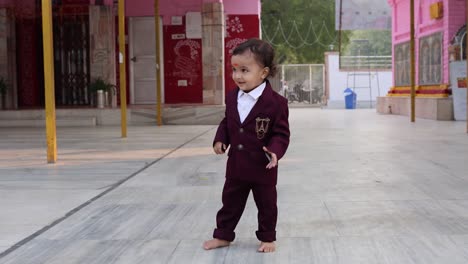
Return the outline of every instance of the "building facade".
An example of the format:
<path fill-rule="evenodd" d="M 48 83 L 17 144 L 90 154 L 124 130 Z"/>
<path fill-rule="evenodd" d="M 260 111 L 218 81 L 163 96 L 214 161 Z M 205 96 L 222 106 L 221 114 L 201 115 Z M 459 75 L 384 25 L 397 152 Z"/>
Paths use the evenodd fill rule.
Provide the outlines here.
<path fill-rule="evenodd" d="M 416 92 L 415 111 L 415 117 L 439 120 L 454 120 L 454 110 L 450 77 L 450 69 L 451 61 L 467 59 L 464 53 L 466 42 L 465 29 L 466 13 L 466 0 L 414 0 L 415 88 Z M 411 107 L 410 96 L 411 92 L 410 29 L 410 0 L 388 0 L 392 9 L 393 75 L 393 85 L 386 96 L 378 98 L 377 109 L 378 113 L 386 113 L 406 115 L 411 115 Z"/>
<path fill-rule="evenodd" d="M 125 58 L 127 67 L 127 100 L 130 105 L 150 105 L 156 103 L 155 25 L 153 0 L 138 0 L 126 1 L 126 56 L 119 56 L 117 21 L 117 0 L 53 0 L 53 11 L 55 95 L 57 108 L 83 108 L 94 107 L 95 101 L 89 89 L 90 82 L 99 77 L 113 84 L 119 85 L 119 61 Z M 235 46 L 251 37 L 260 37 L 260 0 L 159 0 L 160 26 L 162 102 L 168 104 L 221 105 L 224 101 L 224 93 L 235 87 L 230 78 L 229 56 Z M 41 0 L 0 0 L 0 77 L 3 77 L 9 87 L 6 96 L 5 109 L 40 109 L 44 107 L 44 81 L 42 51 Z"/>

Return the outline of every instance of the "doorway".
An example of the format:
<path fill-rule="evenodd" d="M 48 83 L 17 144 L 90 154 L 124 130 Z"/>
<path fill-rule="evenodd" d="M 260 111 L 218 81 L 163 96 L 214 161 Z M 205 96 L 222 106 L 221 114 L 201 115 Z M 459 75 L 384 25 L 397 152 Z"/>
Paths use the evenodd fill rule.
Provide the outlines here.
<path fill-rule="evenodd" d="M 155 38 L 155 22 L 153 17 L 136 17 L 130 18 L 129 29 L 129 33 L 130 41 L 129 45 L 130 83 L 130 104 L 156 104 L 156 73 Z M 160 53 L 161 62 L 163 61 L 162 41 L 160 41 L 161 52 Z M 163 75 L 163 63 L 161 63 L 161 77 Z M 160 27 L 160 35 L 162 40 L 162 27 Z M 162 77 L 161 82 L 161 87 L 164 87 Z M 160 25 L 162 25 L 162 20 L 160 20 Z M 164 88 L 161 88 L 163 93 Z M 164 98 L 163 94 L 161 100 Z"/>
<path fill-rule="evenodd" d="M 90 95 L 88 91 L 88 85 L 90 81 L 89 30 L 89 9 L 88 5 L 72 5 L 68 6 L 54 5 L 53 25 L 55 78 L 55 97 L 57 106 L 82 106 L 90 105 Z"/>

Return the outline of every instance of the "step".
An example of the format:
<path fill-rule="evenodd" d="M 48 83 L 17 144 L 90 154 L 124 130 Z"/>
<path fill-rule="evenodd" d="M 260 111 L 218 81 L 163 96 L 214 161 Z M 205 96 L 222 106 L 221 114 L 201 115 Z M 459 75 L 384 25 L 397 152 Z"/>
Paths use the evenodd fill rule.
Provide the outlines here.
<path fill-rule="evenodd" d="M 419 118 L 435 120 L 454 120 L 453 98 L 415 98 L 415 117 Z M 381 97 L 377 97 L 377 112 L 381 114 L 391 114 L 409 116 L 411 115 L 411 102 L 409 97 L 400 97 L 385 96 Z"/>
<path fill-rule="evenodd" d="M 72 118 L 56 118 L 56 127 L 85 127 L 96 126 L 97 122 L 95 117 L 76 117 Z M 0 119 L 0 127 L 45 127 L 45 119 Z"/>

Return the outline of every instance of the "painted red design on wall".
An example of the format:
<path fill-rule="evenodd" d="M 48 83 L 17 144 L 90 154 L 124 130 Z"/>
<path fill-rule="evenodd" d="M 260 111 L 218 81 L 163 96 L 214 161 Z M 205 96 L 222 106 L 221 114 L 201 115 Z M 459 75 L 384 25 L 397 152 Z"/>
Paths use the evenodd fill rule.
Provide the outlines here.
<path fill-rule="evenodd" d="M 200 56 L 199 52 L 201 49 L 201 44 L 195 40 L 187 39 L 178 41 L 173 50 L 175 54 L 174 67 L 174 71 L 173 73 L 175 77 L 178 77 L 188 81 L 188 84 L 192 84 L 197 82 L 200 77 L 200 73 L 197 68 L 198 60 Z"/>
<path fill-rule="evenodd" d="M 232 76 L 231 57 L 233 50 L 240 44 L 250 38 L 257 38 L 260 36 L 260 32 L 259 19 L 258 15 L 227 15 L 226 18 L 225 59 L 225 92 L 227 93 L 232 90 L 236 88 L 236 86 L 231 76 Z"/>
<path fill-rule="evenodd" d="M 165 85 L 165 103 L 169 104 L 180 103 L 202 103 L 203 99 L 202 86 L 203 82 L 202 65 L 202 46 L 201 39 L 185 39 L 185 25 L 169 25 L 164 27 L 164 63 Z"/>

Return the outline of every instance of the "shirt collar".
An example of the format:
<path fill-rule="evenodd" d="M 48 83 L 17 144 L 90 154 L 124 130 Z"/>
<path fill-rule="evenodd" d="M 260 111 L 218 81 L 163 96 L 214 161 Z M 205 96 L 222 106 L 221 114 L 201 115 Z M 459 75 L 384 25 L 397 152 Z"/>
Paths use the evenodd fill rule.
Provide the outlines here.
<path fill-rule="evenodd" d="M 241 90 L 239 90 L 238 97 L 239 99 L 243 94 L 248 95 L 253 98 L 253 99 L 258 100 L 258 99 L 262 94 L 266 87 L 266 82 L 264 82 L 252 90 L 248 93 L 246 93 Z"/>

